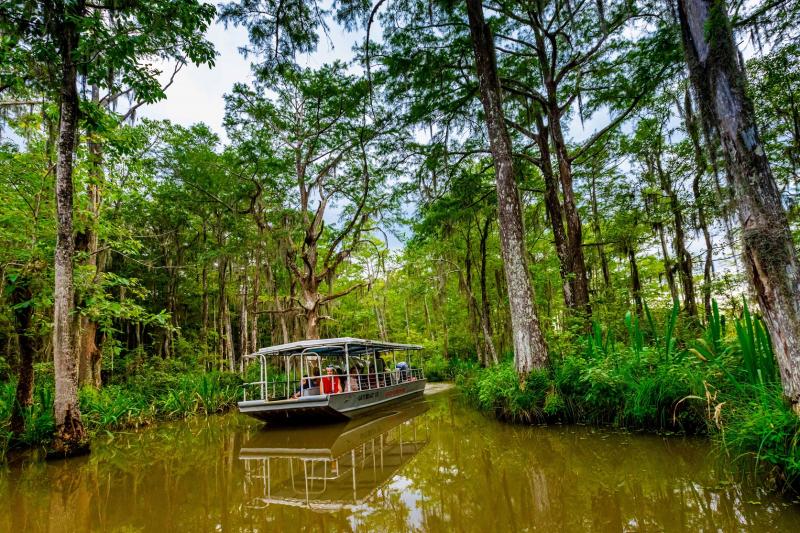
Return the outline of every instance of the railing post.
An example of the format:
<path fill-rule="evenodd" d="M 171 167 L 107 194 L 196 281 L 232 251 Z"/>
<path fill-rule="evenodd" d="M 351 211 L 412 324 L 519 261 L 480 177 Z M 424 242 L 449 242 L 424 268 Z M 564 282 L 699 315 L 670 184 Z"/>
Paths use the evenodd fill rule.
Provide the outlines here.
<path fill-rule="evenodd" d="M 268 401 L 268 391 L 266 387 L 267 375 L 267 371 L 266 356 L 262 354 L 259 359 L 261 368 L 261 382 L 260 386 L 261 396 L 262 401 Z"/>

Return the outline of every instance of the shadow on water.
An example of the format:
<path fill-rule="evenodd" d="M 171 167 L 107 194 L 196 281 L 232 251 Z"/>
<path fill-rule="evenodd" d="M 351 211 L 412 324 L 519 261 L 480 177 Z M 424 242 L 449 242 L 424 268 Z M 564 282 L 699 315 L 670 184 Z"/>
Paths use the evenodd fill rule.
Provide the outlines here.
<path fill-rule="evenodd" d="M 800 526 L 800 506 L 736 480 L 709 455 L 709 443 L 700 439 L 666 438 L 581 427 L 521 427 L 498 423 L 461 406 L 453 393 L 443 393 L 345 424 L 315 428 L 268 428 L 237 414 L 165 424 L 147 430 L 97 439 L 90 457 L 52 463 L 32 462 L 7 468 L 0 476 L 0 531 L 296 531 L 300 530 L 567 531 L 797 531 Z"/>

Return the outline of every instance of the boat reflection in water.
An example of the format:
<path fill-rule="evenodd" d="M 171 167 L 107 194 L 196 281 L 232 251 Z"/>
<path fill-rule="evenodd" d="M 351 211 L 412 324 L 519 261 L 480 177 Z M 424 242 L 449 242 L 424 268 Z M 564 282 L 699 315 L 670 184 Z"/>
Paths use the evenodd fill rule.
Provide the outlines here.
<path fill-rule="evenodd" d="M 251 508 L 262 508 L 276 504 L 320 510 L 354 509 L 365 503 L 429 442 L 430 434 L 424 418 L 417 418 L 428 409 L 426 401 L 418 400 L 341 424 L 310 427 L 280 428 L 264 429 L 243 445 L 238 456 L 244 464 L 246 497 Z"/>

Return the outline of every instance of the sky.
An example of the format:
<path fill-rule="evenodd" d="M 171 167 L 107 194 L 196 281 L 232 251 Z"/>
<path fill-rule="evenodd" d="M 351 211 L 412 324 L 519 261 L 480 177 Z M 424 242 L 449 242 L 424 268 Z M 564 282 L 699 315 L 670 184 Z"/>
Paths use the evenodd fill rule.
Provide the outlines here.
<path fill-rule="evenodd" d="M 172 85 L 166 90 L 167 98 L 157 103 L 141 107 L 138 116 L 154 119 L 166 119 L 186 127 L 199 122 L 207 123 L 219 136 L 223 143 L 228 140 L 223 125 L 225 109 L 224 95 L 231 90 L 234 83 L 252 81 L 250 66 L 251 61 L 243 57 L 237 49 L 248 42 L 247 31 L 243 28 L 216 23 L 207 30 L 207 38 L 213 42 L 218 54 L 214 67 L 187 65 L 181 69 Z M 317 51 L 311 55 L 297 58 L 298 65 L 309 67 L 316 67 L 338 60 L 349 62 L 353 57 L 352 46 L 363 41 L 363 32 L 348 33 L 334 22 L 329 20 L 328 38 L 322 37 Z M 394 251 L 402 249 L 402 243 L 396 232 L 405 232 L 408 228 L 384 228 L 387 247 Z M 327 223 L 337 223 L 341 212 L 340 206 L 330 204 L 324 217 Z M 162 77 L 165 84 L 172 71 L 172 65 L 164 64 L 161 68 L 164 73 Z"/>
<path fill-rule="evenodd" d="M 139 111 L 139 116 L 155 119 L 165 119 L 186 126 L 203 121 L 221 136 L 222 141 L 228 140 L 222 125 L 225 109 L 224 96 L 236 82 L 251 82 L 250 59 L 244 59 L 237 49 L 249 42 L 245 28 L 230 26 L 226 29 L 222 23 L 215 23 L 207 30 L 207 38 L 213 42 L 218 54 L 214 67 L 187 65 L 179 72 L 172 86 L 167 89 L 167 98 L 157 103 L 142 107 Z M 298 58 L 298 63 L 302 66 L 316 67 L 335 60 L 349 61 L 353 58 L 352 47 L 363 38 L 361 33 L 348 33 L 331 21 L 329 39 L 321 38 L 318 51 L 307 57 Z M 172 70 L 172 65 L 164 64 L 162 78 L 166 83 Z"/>
<path fill-rule="evenodd" d="M 227 138 L 222 124 L 225 110 L 224 96 L 232 87 L 234 83 L 251 81 L 250 60 L 244 58 L 237 49 L 248 42 L 246 29 L 215 23 L 207 30 L 207 38 L 214 44 L 218 54 L 214 67 L 186 65 L 178 74 L 173 84 L 167 91 L 167 98 L 155 104 L 142 107 L 138 115 L 154 119 L 166 119 L 185 126 L 200 122 L 206 123 L 226 142 Z M 347 33 L 333 21 L 329 21 L 330 26 L 328 36 L 321 38 L 318 50 L 312 55 L 297 59 L 302 66 L 316 67 L 335 60 L 351 61 L 353 57 L 353 46 L 363 41 L 363 32 Z M 607 113 L 599 112 L 582 124 L 577 116 L 573 117 L 567 131 L 574 141 L 579 141 L 590 136 L 593 132 L 603 127 L 610 120 Z M 396 251 L 402 248 L 402 243 L 394 231 L 406 232 L 408 228 L 395 228 L 386 232 L 388 248 Z M 325 217 L 328 223 L 336 223 L 341 211 L 332 205 Z M 164 82 L 168 79 L 172 69 L 171 65 L 163 64 Z M 697 253 L 698 239 L 692 239 L 690 246 L 693 252 Z M 372 39 L 380 39 L 379 30 L 374 33 Z"/>

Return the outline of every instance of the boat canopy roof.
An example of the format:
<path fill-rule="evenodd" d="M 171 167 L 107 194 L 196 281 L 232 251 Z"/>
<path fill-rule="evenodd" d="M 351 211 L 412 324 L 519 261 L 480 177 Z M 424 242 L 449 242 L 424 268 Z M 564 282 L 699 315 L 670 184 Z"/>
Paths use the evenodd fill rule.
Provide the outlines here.
<path fill-rule="evenodd" d="M 329 356 L 338 356 L 345 357 L 346 353 L 351 356 L 355 356 L 401 350 L 421 350 L 422 346 L 417 345 L 386 342 L 348 337 L 338 338 L 300 341 L 263 348 L 245 357 L 254 358 L 264 355 L 269 356 L 290 356 L 299 354 Z"/>

